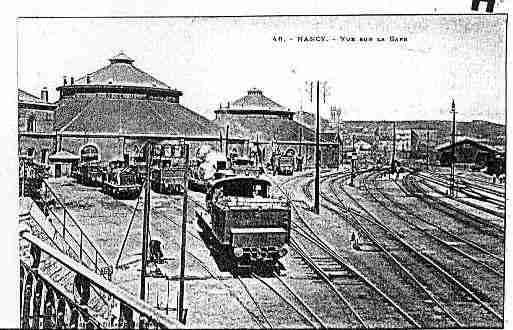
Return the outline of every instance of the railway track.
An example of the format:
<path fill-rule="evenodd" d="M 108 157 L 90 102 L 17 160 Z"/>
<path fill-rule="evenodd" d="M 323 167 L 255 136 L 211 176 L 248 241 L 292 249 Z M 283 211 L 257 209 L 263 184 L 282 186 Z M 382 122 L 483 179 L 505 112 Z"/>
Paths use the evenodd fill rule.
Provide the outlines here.
<path fill-rule="evenodd" d="M 273 304 L 272 309 L 264 307 L 265 300 L 258 299 L 254 293 L 249 289 L 248 284 L 244 282 L 244 278 L 237 274 L 232 277 L 239 282 L 250 300 L 250 304 L 246 303 L 234 293 L 234 288 L 228 284 L 215 274 L 202 259 L 189 250 L 186 250 L 187 255 L 193 259 L 211 278 L 215 279 L 223 285 L 237 300 L 248 313 L 260 328 L 272 328 L 280 322 L 284 322 L 284 315 L 296 322 L 301 320 L 300 326 L 316 328 L 326 328 L 326 324 L 312 309 L 278 274 L 274 272 L 268 281 L 254 273 L 249 273 L 249 278 L 263 285 L 274 293 L 279 299 L 285 303 L 287 311 L 276 311 L 277 304 Z M 152 210 L 153 215 L 161 216 L 170 221 L 174 226 L 179 227 L 180 223 L 171 217 L 167 216 L 163 212 Z M 189 201 L 194 204 L 194 206 L 206 211 L 206 209 L 202 202 L 190 197 Z M 273 279 L 284 287 L 292 299 L 287 298 L 276 284 L 270 283 Z M 187 234 L 194 239 L 203 241 L 204 239 L 189 229 Z M 172 243 L 180 249 L 180 243 L 175 239 Z M 289 314 L 291 311 L 300 318 L 297 320 Z M 254 305 L 257 311 L 252 311 L 250 305 Z M 180 208 L 180 205 L 169 205 L 176 208 Z M 277 313 L 281 313 L 280 317 L 276 317 Z"/>
<path fill-rule="evenodd" d="M 497 247 L 502 248 L 504 242 L 485 235 L 481 233 L 464 226 L 457 231 L 453 231 L 454 224 L 450 223 L 437 223 L 434 218 L 429 219 L 423 215 L 413 211 L 411 208 L 396 200 L 392 195 L 387 193 L 385 189 L 374 189 L 374 193 L 371 193 L 372 198 L 379 203 L 382 207 L 395 214 L 397 218 L 402 220 L 412 227 L 423 232 L 426 236 L 431 237 L 439 243 L 457 251 L 461 250 L 463 256 L 479 264 L 488 269 L 492 272 L 503 277 L 504 256 L 494 251 Z M 484 259 L 491 264 L 482 265 Z M 493 246 L 495 249 L 489 249 L 488 246 Z M 372 182 L 376 187 L 376 180 Z M 454 242 L 458 243 L 456 248 L 454 243 Z M 471 255 L 478 254 L 477 257 Z"/>
<path fill-rule="evenodd" d="M 372 327 L 400 326 L 405 327 L 421 327 L 420 323 L 406 311 L 393 299 L 379 288 L 374 282 L 349 263 L 312 229 L 295 206 L 296 220 L 291 230 L 291 246 L 294 252 L 313 270 L 314 274 L 326 284 L 346 308 L 345 314 L 348 321 L 352 326 L 365 328 Z M 330 177 L 340 175 L 340 173 L 329 173 L 323 177 Z"/>
<path fill-rule="evenodd" d="M 307 326 L 316 329 L 326 329 L 327 325 L 312 309 L 296 291 L 280 277 L 280 275 L 274 272 L 268 276 L 264 277 L 254 273 L 248 274 L 248 278 L 253 279 L 253 283 L 259 283 L 263 284 L 265 288 L 269 290 L 283 302 L 284 302 L 288 311 L 277 310 L 278 304 L 274 303 L 263 306 L 265 301 L 259 301 L 251 291 L 248 286 L 244 281 L 242 277 L 236 276 L 261 316 L 265 324 L 270 328 L 275 328 L 276 325 L 281 325 L 290 326 L 290 323 L 283 324 L 285 315 L 292 316 L 287 312 L 291 311 L 301 319 L 300 326 Z M 275 317 L 271 322 L 271 316 Z"/>
<path fill-rule="evenodd" d="M 505 186 L 491 183 L 481 179 L 474 177 L 475 178 L 470 178 L 466 176 L 460 175 L 455 175 L 455 178 L 461 182 L 472 188 L 495 195 L 503 200 L 506 196 L 505 191 Z M 431 171 L 424 171 L 429 174 L 448 181 L 452 179 L 449 175 L 434 171 L 430 170 Z"/>
<path fill-rule="evenodd" d="M 434 261 L 427 255 L 404 240 L 401 234 L 393 230 L 371 213 L 358 201 L 340 186 L 339 191 L 335 191 L 332 180 L 329 184 L 331 194 L 323 193 L 322 198 L 329 203 L 328 208 L 352 223 L 356 227 L 398 267 L 399 267 L 420 290 L 423 294 L 418 296 L 430 297 L 427 299 L 434 303 L 443 311 L 446 321 L 459 326 L 466 326 L 476 324 L 489 324 L 494 321 L 503 322 L 502 315 L 463 283 Z M 341 192 L 347 195 L 357 209 L 346 206 L 339 196 Z M 402 248 L 392 254 L 389 248 L 399 244 Z M 435 321 L 418 318 L 426 324 Z M 421 298 L 416 301 L 427 301 Z M 347 214 L 351 214 L 350 218 Z"/>
<path fill-rule="evenodd" d="M 390 200 L 383 190 L 378 188 L 376 179 L 380 174 L 373 174 L 366 177 L 362 182 L 368 194 L 383 210 L 392 215 L 392 217 L 382 217 L 382 222 L 386 221 L 391 228 L 397 228 L 398 232 L 405 229 L 405 223 L 411 237 L 410 241 L 415 243 L 420 251 L 425 250 L 433 250 L 431 258 L 454 276 L 484 301 L 488 301 L 496 310 L 501 308 L 503 300 L 495 294 L 503 291 L 504 271 L 504 260 L 490 251 L 478 249 L 476 243 L 453 236 L 449 239 L 446 232 L 434 227 L 425 227 L 418 225 L 419 217 L 401 208 L 399 203 Z M 389 220 L 393 218 L 400 220 L 400 222 Z"/>
<path fill-rule="evenodd" d="M 479 202 L 486 202 L 489 206 L 484 206 L 474 202 L 459 199 L 458 202 L 471 206 L 481 211 L 500 217 L 504 217 L 504 213 L 500 210 L 504 210 L 505 206 L 505 195 L 499 196 L 493 193 L 485 192 L 476 185 L 470 184 L 466 181 L 458 179 L 455 186 L 457 192 L 471 198 L 472 199 Z M 426 175 L 419 173 L 414 173 L 413 175 L 420 178 L 429 186 L 434 190 L 440 190 L 435 186 L 427 184 L 429 182 L 439 185 L 445 188 L 449 188 L 451 184 L 450 179 L 440 176 L 436 174 Z"/>
<path fill-rule="evenodd" d="M 488 220 L 466 211 L 451 204 L 443 201 L 427 192 L 415 179 L 413 175 L 407 175 L 402 180 L 406 190 L 413 194 L 420 200 L 448 216 L 449 217 L 463 224 L 471 226 L 476 229 L 487 235 L 492 236 L 498 239 L 504 240 L 504 227 L 499 224 Z"/>

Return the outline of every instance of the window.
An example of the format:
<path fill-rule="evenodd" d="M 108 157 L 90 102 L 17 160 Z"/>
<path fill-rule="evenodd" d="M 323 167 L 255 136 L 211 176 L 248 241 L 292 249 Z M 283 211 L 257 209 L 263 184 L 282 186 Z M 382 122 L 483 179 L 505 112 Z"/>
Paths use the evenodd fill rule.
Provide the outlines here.
<path fill-rule="evenodd" d="M 27 121 L 26 131 L 29 132 L 34 132 L 35 130 L 35 124 L 36 124 L 35 120 L 35 116 L 31 114 L 28 118 Z"/>

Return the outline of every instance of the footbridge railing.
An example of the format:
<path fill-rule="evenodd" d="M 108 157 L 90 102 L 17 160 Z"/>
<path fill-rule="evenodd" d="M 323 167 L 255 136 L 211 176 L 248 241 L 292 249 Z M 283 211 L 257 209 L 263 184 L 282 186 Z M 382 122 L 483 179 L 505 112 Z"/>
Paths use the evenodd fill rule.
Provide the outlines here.
<path fill-rule="evenodd" d="M 46 216 L 50 217 L 49 225 L 52 229 L 54 236 L 60 236 L 73 251 L 77 256 L 80 262 L 96 273 L 101 275 L 105 278 L 110 280 L 112 276 L 113 268 L 102 254 L 97 247 L 88 237 L 80 225 L 66 208 L 64 204 L 55 191 L 46 180 L 43 180 L 43 191 L 40 203 L 41 208 Z"/>
<path fill-rule="evenodd" d="M 130 328 L 151 329 L 184 328 L 179 322 L 166 317 L 155 310 L 151 306 L 119 288 L 106 279 L 30 233 L 30 230 L 21 230 L 20 235 L 21 266 L 20 271 L 20 312 L 21 328 L 65 329 L 70 328 L 80 329 L 107 328 Z M 65 289 L 59 282 L 54 280 L 40 268 L 46 260 L 59 264 L 73 274 L 74 278 L 72 291 Z M 105 295 L 110 302 L 111 308 L 107 313 L 97 314 L 91 306 L 91 294 L 93 289 L 100 291 Z"/>

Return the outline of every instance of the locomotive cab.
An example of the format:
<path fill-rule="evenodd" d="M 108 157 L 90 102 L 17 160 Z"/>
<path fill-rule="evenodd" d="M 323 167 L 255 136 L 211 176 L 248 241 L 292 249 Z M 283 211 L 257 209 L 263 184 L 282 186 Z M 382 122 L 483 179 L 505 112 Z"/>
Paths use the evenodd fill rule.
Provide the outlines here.
<path fill-rule="evenodd" d="M 290 237 L 291 208 L 289 203 L 285 200 L 271 196 L 271 182 L 266 179 L 241 176 L 235 176 L 214 181 L 206 195 L 206 203 L 211 222 L 210 227 L 212 234 L 221 246 L 236 262 L 238 267 L 251 267 L 256 264 L 274 266 L 280 258 L 287 254 Z"/>

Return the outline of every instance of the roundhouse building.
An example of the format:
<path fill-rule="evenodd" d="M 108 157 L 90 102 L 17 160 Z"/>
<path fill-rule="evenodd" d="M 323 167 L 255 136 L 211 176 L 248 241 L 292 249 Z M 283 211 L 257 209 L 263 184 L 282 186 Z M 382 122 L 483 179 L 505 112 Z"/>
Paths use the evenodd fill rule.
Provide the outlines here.
<path fill-rule="evenodd" d="M 144 139 L 136 136 L 143 134 L 155 134 L 179 136 L 215 136 L 218 132 L 218 128 L 213 122 L 180 104 L 180 97 L 184 94 L 136 67 L 133 60 L 122 52 L 109 59 L 109 64 L 76 80 L 72 77 L 68 80 L 64 78 L 63 85 L 56 88 L 60 95 L 55 115 L 55 130 L 63 135 L 90 133 L 102 135 L 102 138 L 82 137 L 64 137 L 57 144 L 58 151 L 65 150 L 78 154 L 83 146 L 90 144 L 97 146 L 100 151 L 100 159 L 105 160 L 120 158 L 143 144 Z M 126 138 L 108 137 L 113 134 L 124 134 Z"/>
<path fill-rule="evenodd" d="M 315 131 L 294 119 L 294 112 L 268 97 L 264 95 L 263 91 L 256 88 L 252 88 L 243 96 L 232 102 L 228 102 L 225 106 L 220 105 L 218 109 L 214 110 L 215 116 L 215 122 L 224 129 L 229 126 L 229 134 L 266 143 L 263 147 L 263 155 L 265 160 L 269 160 L 272 153 L 272 148 L 279 148 L 280 152 L 284 152 L 288 149 L 293 148 L 298 155 L 301 152 L 307 165 L 313 165 L 314 159 L 314 145 L 304 146 L 300 149 L 297 141 L 307 142 L 315 142 Z M 336 161 L 336 147 L 332 146 L 323 146 L 321 149 L 321 159 L 324 166 L 334 166 Z M 273 144 L 278 141 L 281 144 Z M 326 142 L 324 138 L 320 140 Z"/>

